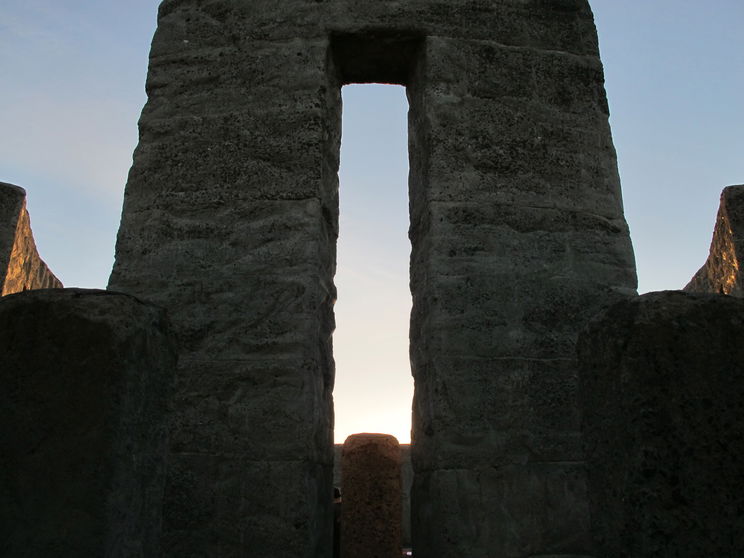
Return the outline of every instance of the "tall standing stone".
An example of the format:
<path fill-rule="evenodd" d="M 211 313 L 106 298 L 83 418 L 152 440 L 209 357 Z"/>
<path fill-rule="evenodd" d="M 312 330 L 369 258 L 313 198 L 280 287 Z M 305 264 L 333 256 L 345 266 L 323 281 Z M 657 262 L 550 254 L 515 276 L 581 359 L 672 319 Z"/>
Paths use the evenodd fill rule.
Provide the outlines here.
<path fill-rule="evenodd" d="M 412 528 L 416 555 L 428 558 L 581 554 L 588 545 L 588 515 L 576 393 L 575 338 L 596 309 L 635 289 L 634 260 L 624 217 L 594 24 L 587 1 L 502 0 L 457 2 L 440 0 L 324 1 L 167 0 L 161 5 L 147 83 L 149 99 L 140 121 L 140 139 L 128 183 L 110 288 L 144 296 L 169 309 L 181 338 L 171 462 L 165 508 L 166 555 L 328 556 L 331 546 L 332 392 L 334 375 L 332 345 L 341 84 L 356 82 L 383 82 L 407 85 L 409 104 L 411 283 L 412 294 L 411 357 L 416 386 L 414 398 Z"/>
<path fill-rule="evenodd" d="M 708 259 L 687 285 L 684 290 L 688 292 L 704 292 L 744 297 L 744 275 L 742 271 L 744 264 L 744 185 L 725 187 L 721 194 L 720 202 Z"/>
<path fill-rule="evenodd" d="M 402 483 L 400 446 L 396 438 L 389 434 L 353 434 L 346 439 L 342 452 L 342 502 L 341 525 L 341 558 L 400 558 L 402 550 L 401 544 L 402 536 Z"/>
<path fill-rule="evenodd" d="M 402 490 L 401 499 L 401 508 L 402 512 L 401 529 L 402 544 L 403 548 L 411 548 L 411 527 L 410 523 L 411 511 L 410 497 L 413 475 L 410 452 L 410 444 L 399 444 L 400 450 Z M 340 488 L 342 483 L 341 474 L 341 461 L 343 444 L 334 444 L 334 463 L 333 478 L 334 486 Z"/>
<path fill-rule="evenodd" d="M 59 288 L 63 285 L 39 256 L 30 225 L 30 219 L 26 206 L 26 193 L 24 189 L 14 185 L 0 182 L 0 296 L 33 289 L 52 288 Z"/>
<path fill-rule="evenodd" d="M 0 299 L 0 443 L 0 554 L 6 558 L 57 556 L 124 558 L 151 558 L 159 555 L 162 501 L 165 481 L 167 408 L 176 364 L 176 348 L 163 310 L 129 296 L 109 292 L 77 289 L 46 289 L 13 294 Z"/>

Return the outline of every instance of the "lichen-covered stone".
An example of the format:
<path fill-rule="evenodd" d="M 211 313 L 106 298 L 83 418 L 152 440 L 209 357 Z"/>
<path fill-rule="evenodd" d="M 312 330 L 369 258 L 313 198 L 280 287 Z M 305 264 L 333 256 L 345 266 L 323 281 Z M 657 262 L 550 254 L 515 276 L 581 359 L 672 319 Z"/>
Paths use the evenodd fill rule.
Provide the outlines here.
<path fill-rule="evenodd" d="M 4 558 L 53 556 L 158 557 L 166 458 L 166 431 L 167 409 L 176 363 L 176 349 L 163 310 L 127 295 L 76 289 L 19 292 L 0 299 L 0 449 L 0 539 Z"/>
<path fill-rule="evenodd" d="M 605 558 L 694 558 L 705 556 L 738 557 L 744 547 L 744 531 L 741 457 L 744 453 L 744 300 L 720 295 L 659 292 L 621 302 L 597 318 L 581 336 L 578 346 L 581 374 L 584 435 L 586 447 L 592 526 L 596 544 L 595 555 Z"/>
<path fill-rule="evenodd" d="M 164 513 L 170 557 L 189 547 L 209 553 L 304 557 L 329 556 L 332 515 L 332 333 L 342 84 L 350 82 L 395 82 L 406 86 L 409 100 L 411 283 L 411 361 L 416 384 L 412 457 L 418 487 L 436 486 L 436 499 L 414 489 L 414 548 L 419 558 L 522 558 L 524 548 L 534 555 L 580 555 L 588 538 L 578 407 L 575 344 L 577 333 L 599 308 L 635 290 L 635 267 L 622 204 L 592 12 L 586 1 L 502 0 L 463 3 L 440 0 L 323 1 L 167 0 L 161 5 L 147 82 L 148 101 L 140 121 L 140 141 L 129 178 L 110 287 L 150 299 L 170 310 L 181 341 L 171 461 L 179 479 L 170 480 Z M 264 507 L 263 492 L 236 491 L 236 486 L 262 486 L 308 504 L 289 512 L 272 511 L 265 522 L 245 512 Z M 220 506 L 219 520 L 194 521 L 194 511 Z M 267 546 L 246 546 L 254 532 L 274 533 Z M 304 474 L 311 498 L 296 479 L 280 480 L 277 470 Z M 444 533 L 476 531 L 477 544 Z M 289 541 L 305 540 L 304 549 L 285 550 Z M 519 487 L 537 490 L 520 500 Z M 187 479 L 195 489 L 180 497 Z M 498 501 L 500 513 L 487 512 Z"/>
<path fill-rule="evenodd" d="M 25 203 L 26 192 L 20 187 L 0 182 L 0 296 L 27 290 L 49 288 L 61 288 L 62 284 L 41 259 L 37 251 L 30 224 L 30 219 Z"/>
<path fill-rule="evenodd" d="M 744 271 L 740 268 L 744 267 L 744 185 L 726 187 L 722 192 L 719 209 L 713 234 L 708 260 L 687 285 L 684 290 L 690 292 L 702 292 L 723 294 L 740 297 L 744 297 Z"/>
<path fill-rule="evenodd" d="M 400 558 L 402 549 L 401 540 L 402 481 L 400 445 L 393 435 L 363 433 L 349 436 L 343 445 L 342 458 L 341 558 Z"/>

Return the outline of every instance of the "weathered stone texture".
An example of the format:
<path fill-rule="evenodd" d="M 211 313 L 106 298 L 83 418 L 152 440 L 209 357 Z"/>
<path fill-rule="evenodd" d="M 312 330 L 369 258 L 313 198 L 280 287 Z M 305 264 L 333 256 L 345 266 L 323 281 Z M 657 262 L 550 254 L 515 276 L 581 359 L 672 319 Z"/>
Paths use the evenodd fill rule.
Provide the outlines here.
<path fill-rule="evenodd" d="M 250 552 L 263 556 L 326 556 L 331 547 L 332 387 L 332 344 L 341 85 L 350 82 L 396 82 L 407 86 L 409 101 L 412 320 L 411 355 L 415 380 L 413 463 L 416 476 L 412 505 L 414 546 L 420 558 L 581 554 L 588 540 L 583 464 L 576 396 L 575 337 L 594 311 L 635 289 L 634 261 L 624 218 L 592 13 L 586 1 L 496 0 L 487 3 L 434 0 L 361 2 L 325 1 L 166 0 L 161 6 L 147 83 L 149 98 L 140 122 L 140 138 L 127 188 L 110 287 L 148 298 L 170 310 L 181 341 L 171 462 L 179 478 L 170 479 L 166 503 L 166 538 L 179 548 L 217 548 L 225 556 L 244 555 L 251 532 L 273 532 L 273 538 Z M 313 490 L 294 494 L 308 504 L 293 515 L 241 487 L 272 486 L 274 491 L 289 490 L 274 472 L 285 469 L 304 475 Z M 221 510 L 202 522 L 198 511 L 216 506 Z M 288 540 L 304 541 L 304 550 L 287 551 Z M 168 546 L 165 555 L 182 555 Z M 182 486 L 193 486 L 183 499 Z"/>
<path fill-rule="evenodd" d="M 589 492 L 596 556 L 611 558 L 696 558 L 704 556 L 738 557 L 744 547 L 744 497 L 741 466 L 744 444 L 744 301 L 732 297 L 661 291 L 619 303 L 591 323 L 578 342 L 581 373 L 583 419 L 589 476 Z"/>
<path fill-rule="evenodd" d="M 402 549 L 401 544 L 402 479 L 400 447 L 396 438 L 392 435 L 363 433 L 349 436 L 345 441 L 342 452 L 342 496 L 343 500 L 341 516 L 341 558 L 400 558 Z"/>
<path fill-rule="evenodd" d="M 703 292 L 725 294 L 744 298 L 744 273 L 740 269 L 744 264 L 744 185 L 726 187 L 722 193 L 708 259 L 702 268 L 698 271 L 684 290 L 690 292 Z"/>
<path fill-rule="evenodd" d="M 413 473 L 411 461 L 410 444 L 400 444 L 401 475 L 402 481 L 402 494 L 401 505 L 402 515 L 401 528 L 402 544 L 404 548 L 411 548 L 411 508 L 410 497 L 413 480 Z M 341 468 L 342 444 L 335 444 L 334 449 L 334 458 L 333 481 L 334 487 L 341 487 L 342 483 Z"/>
<path fill-rule="evenodd" d="M 62 284 L 39 257 L 34 240 L 30 224 L 30 218 L 25 204 L 26 192 L 20 187 L 0 182 L 0 296 L 27 290 L 49 288 L 61 288 Z"/>
<path fill-rule="evenodd" d="M 163 311 L 127 295 L 77 289 L 29 291 L 0 299 L 0 429 L 0 539 L 4 558 L 55 556 L 158 557 L 162 501 L 165 478 L 167 405 L 176 365 L 176 347 Z"/>
<path fill-rule="evenodd" d="M 415 379 L 412 512 L 414 553 L 435 558 L 589 554 L 588 510 L 576 393 L 577 374 L 574 356 L 576 333 L 596 310 L 635 288 L 634 262 L 622 210 L 618 180 L 591 14 L 584 3 L 539 4 L 521 3 L 525 26 L 544 17 L 556 24 L 540 41 L 556 40 L 556 47 L 501 41 L 501 21 L 492 21 L 493 35 L 476 41 L 463 37 L 427 37 L 425 58 L 410 85 L 412 290 L 411 357 Z"/>

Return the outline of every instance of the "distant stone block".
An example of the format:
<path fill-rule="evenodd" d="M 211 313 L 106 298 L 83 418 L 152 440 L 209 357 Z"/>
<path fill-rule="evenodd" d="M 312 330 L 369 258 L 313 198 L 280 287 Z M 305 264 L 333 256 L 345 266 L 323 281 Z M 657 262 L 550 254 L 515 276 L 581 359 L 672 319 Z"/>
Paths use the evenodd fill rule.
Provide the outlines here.
<path fill-rule="evenodd" d="M 659 292 L 619 303 L 590 324 L 579 340 L 578 349 L 582 385 L 581 398 L 589 480 L 589 497 L 596 556 L 604 558 L 687 558 L 740 556 L 744 545 L 744 497 L 741 459 L 744 447 L 744 300 L 720 295 Z"/>
<path fill-rule="evenodd" d="M 342 476 L 341 557 L 346 558 L 399 558 L 401 554 L 401 494 L 402 488 L 400 446 L 396 438 L 390 435 L 365 433 L 350 436 L 346 439 L 342 452 Z"/>
<path fill-rule="evenodd" d="M 0 295 L 5 295 L 26 290 L 49 288 L 61 288 L 62 284 L 41 259 L 37 251 L 30 224 L 30 218 L 25 204 L 26 193 L 24 189 L 14 185 L 0 182 Z"/>
<path fill-rule="evenodd" d="M 171 388 L 177 357 L 163 310 L 130 296 L 108 292 L 76 289 L 28 291 L 0 298 L 0 469 L 0 554 L 6 558 L 51 556 L 100 557 L 158 557 L 166 457 L 166 401 Z"/>
<path fill-rule="evenodd" d="M 411 531 L 411 493 L 413 482 L 413 473 L 411 459 L 411 448 L 410 444 L 400 444 L 402 491 L 402 544 L 404 548 L 412 546 Z M 343 444 L 335 444 L 334 448 L 333 487 L 342 487 L 341 468 L 342 454 Z"/>
<path fill-rule="evenodd" d="M 725 294 L 744 298 L 744 276 L 741 269 L 744 265 L 744 185 L 725 187 L 721 195 L 720 204 L 715 226 L 708 259 L 683 290 L 690 292 L 703 292 Z"/>

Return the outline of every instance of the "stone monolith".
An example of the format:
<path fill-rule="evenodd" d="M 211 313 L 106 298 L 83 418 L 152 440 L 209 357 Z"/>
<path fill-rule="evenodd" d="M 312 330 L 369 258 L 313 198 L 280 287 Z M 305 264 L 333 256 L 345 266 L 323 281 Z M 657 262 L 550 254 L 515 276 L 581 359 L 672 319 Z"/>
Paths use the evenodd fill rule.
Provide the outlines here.
<path fill-rule="evenodd" d="M 0 554 L 5 558 L 62 557 L 150 558 L 158 556 L 166 460 L 166 419 L 176 362 L 176 349 L 163 310 L 127 295 L 77 289 L 45 289 L 13 294 L 0 299 L 0 464 Z"/>
<path fill-rule="evenodd" d="M 744 545 L 744 531 L 741 457 L 744 453 L 744 342 L 744 300 L 720 295 L 691 294 L 672 291 L 649 294 L 617 304 L 593 321 L 578 343 L 592 526 L 596 544 L 594 556 L 605 558 L 669 558 L 732 557 L 740 555 Z"/>
<path fill-rule="evenodd" d="M 412 528 L 414 551 L 419 558 L 558 556 L 584 554 L 589 543 L 588 510 L 576 388 L 575 340 L 578 332 L 599 308 L 635 290 L 635 266 L 623 209 L 593 16 L 586 0 L 397 1 L 167 0 L 161 4 L 147 81 L 148 100 L 140 120 L 140 139 L 127 185 L 110 287 L 149 299 L 169 310 L 181 342 L 169 473 L 164 510 L 165 556 L 197 555 L 327 557 L 331 551 L 332 497 L 333 282 L 338 221 L 338 171 L 341 119 L 340 87 L 348 83 L 382 82 L 406 85 L 409 102 L 409 180 L 412 310 L 409 348 L 414 378 Z"/>
<path fill-rule="evenodd" d="M 730 295 L 744 298 L 744 274 L 741 269 L 744 265 L 744 185 L 726 187 L 722 192 L 708 260 L 683 290 L 690 292 L 704 292 Z"/>
<path fill-rule="evenodd" d="M 400 446 L 396 438 L 392 435 L 363 433 L 349 436 L 343 445 L 342 460 L 341 558 L 401 558 L 402 527 L 401 515 L 402 507 L 402 482 Z"/>
<path fill-rule="evenodd" d="M 411 548 L 411 524 L 410 520 L 411 512 L 411 506 L 410 497 L 413 478 L 410 450 L 410 444 L 400 444 L 401 475 L 402 481 L 401 507 L 402 511 L 402 519 L 401 528 L 402 544 L 404 548 Z M 341 461 L 343 444 L 334 444 L 334 460 L 333 481 L 334 487 L 341 487 Z"/>
<path fill-rule="evenodd" d="M 30 219 L 26 206 L 26 193 L 24 189 L 14 185 L 0 182 L 0 296 L 31 289 L 60 288 L 62 284 L 41 259 L 38 253 L 30 225 Z"/>

